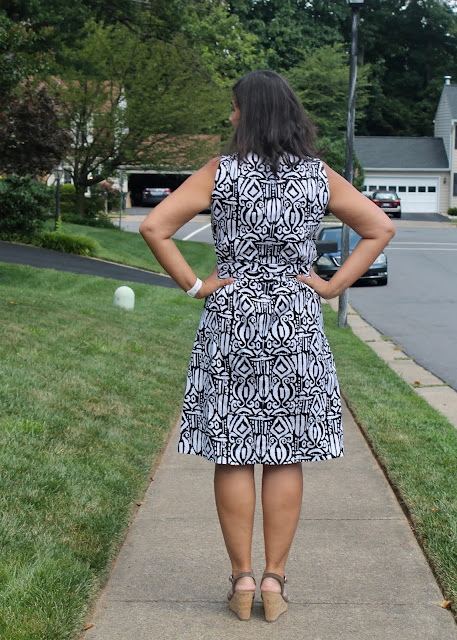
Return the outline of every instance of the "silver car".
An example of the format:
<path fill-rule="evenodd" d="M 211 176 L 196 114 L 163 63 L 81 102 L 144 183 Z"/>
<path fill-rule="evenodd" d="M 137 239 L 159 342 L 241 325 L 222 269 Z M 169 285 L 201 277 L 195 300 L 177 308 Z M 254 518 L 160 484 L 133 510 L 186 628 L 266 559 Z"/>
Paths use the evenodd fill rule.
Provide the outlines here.
<path fill-rule="evenodd" d="M 142 206 L 153 205 L 157 205 L 169 195 L 171 194 L 171 190 L 167 187 L 163 187 L 153 188 L 147 187 L 143 189 L 141 202 Z"/>

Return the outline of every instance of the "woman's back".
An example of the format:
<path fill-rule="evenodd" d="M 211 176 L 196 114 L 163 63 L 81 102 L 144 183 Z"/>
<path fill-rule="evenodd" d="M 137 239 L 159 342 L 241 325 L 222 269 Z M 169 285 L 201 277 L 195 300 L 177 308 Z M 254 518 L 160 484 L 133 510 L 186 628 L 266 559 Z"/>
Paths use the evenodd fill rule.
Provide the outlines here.
<path fill-rule="evenodd" d="M 295 158 L 282 159 L 275 175 L 266 163 L 255 154 L 251 153 L 244 160 L 238 161 L 237 154 L 222 157 L 216 176 L 212 199 L 212 227 L 218 261 L 218 269 L 220 278 L 248 276 L 267 279 L 282 275 L 309 274 L 311 266 L 316 257 L 315 242 L 318 228 L 329 199 L 328 181 L 321 161 L 317 159 L 304 160 Z"/>

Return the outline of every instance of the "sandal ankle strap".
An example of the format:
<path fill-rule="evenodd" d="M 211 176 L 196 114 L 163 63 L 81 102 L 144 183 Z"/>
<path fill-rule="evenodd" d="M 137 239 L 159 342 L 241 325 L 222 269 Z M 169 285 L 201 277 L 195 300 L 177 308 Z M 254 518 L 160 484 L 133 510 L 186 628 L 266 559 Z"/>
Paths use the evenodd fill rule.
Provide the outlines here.
<path fill-rule="evenodd" d="M 256 584 L 255 578 L 252 571 L 250 572 L 242 572 L 236 575 L 237 576 L 230 575 L 229 580 L 232 584 L 234 589 L 237 580 L 243 577 L 250 577 L 253 579 L 255 586 Z"/>
<path fill-rule="evenodd" d="M 265 578 L 273 578 L 279 581 L 279 582 L 281 586 L 281 595 L 283 595 L 284 591 L 284 585 L 287 581 L 287 580 L 286 576 L 282 577 L 279 574 L 267 572 L 263 574 L 261 583 Z"/>

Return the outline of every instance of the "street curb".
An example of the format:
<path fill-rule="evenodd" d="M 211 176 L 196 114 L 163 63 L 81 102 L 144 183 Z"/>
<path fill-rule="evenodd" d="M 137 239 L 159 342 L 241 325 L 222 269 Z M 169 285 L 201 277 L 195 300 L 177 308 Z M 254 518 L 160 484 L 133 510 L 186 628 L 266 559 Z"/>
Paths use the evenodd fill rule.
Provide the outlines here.
<path fill-rule="evenodd" d="M 416 393 L 427 401 L 432 407 L 438 411 L 457 429 L 457 392 L 445 382 L 418 364 L 394 342 L 379 332 L 362 317 L 352 306 L 348 305 L 347 321 L 353 332 L 360 340 L 366 344 L 382 359 L 388 364 L 390 368 L 410 386 Z M 334 311 L 338 312 L 338 298 L 326 301 Z"/>

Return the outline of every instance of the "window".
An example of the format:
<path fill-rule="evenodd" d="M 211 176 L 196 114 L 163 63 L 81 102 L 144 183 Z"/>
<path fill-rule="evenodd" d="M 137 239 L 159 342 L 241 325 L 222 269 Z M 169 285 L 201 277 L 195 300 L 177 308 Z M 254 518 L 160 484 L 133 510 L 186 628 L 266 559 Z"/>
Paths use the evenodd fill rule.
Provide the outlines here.
<path fill-rule="evenodd" d="M 385 191 L 387 190 L 386 186 L 379 186 L 379 191 Z"/>
<path fill-rule="evenodd" d="M 382 200 L 386 201 L 390 200 L 394 200 L 398 199 L 396 193 L 392 192 L 376 192 L 373 194 L 373 198 L 377 200 Z"/>
<path fill-rule="evenodd" d="M 457 149 L 457 126 L 455 129 L 455 133 L 454 148 Z"/>
<path fill-rule="evenodd" d="M 457 196 L 457 175 L 455 172 L 453 175 L 453 195 L 456 196 Z"/>
<path fill-rule="evenodd" d="M 406 190 L 406 186 L 399 186 L 398 191 L 402 193 L 406 192 L 407 188 Z"/>
<path fill-rule="evenodd" d="M 426 187 L 424 186 L 419 186 L 418 188 L 418 192 L 423 193 L 427 192 L 426 191 Z"/>
<path fill-rule="evenodd" d="M 366 192 L 368 190 L 367 185 L 364 185 L 363 187 L 363 191 Z"/>
<path fill-rule="evenodd" d="M 388 190 L 391 191 L 395 192 L 397 191 L 397 187 L 395 186 L 389 186 Z"/>
<path fill-rule="evenodd" d="M 428 192 L 431 193 L 435 193 L 436 191 L 436 187 L 434 186 L 429 186 L 428 188 Z"/>
<path fill-rule="evenodd" d="M 376 185 L 369 185 L 368 190 L 371 191 L 376 191 L 377 187 Z"/>
<path fill-rule="evenodd" d="M 408 192 L 413 193 L 417 192 L 416 191 L 416 187 L 414 186 L 409 186 L 408 188 Z"/>

